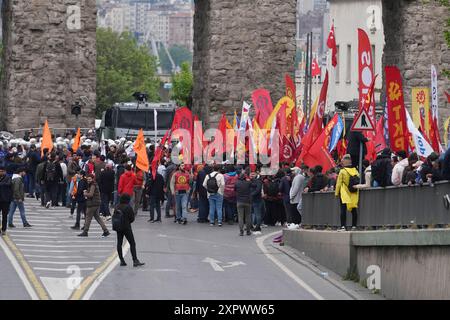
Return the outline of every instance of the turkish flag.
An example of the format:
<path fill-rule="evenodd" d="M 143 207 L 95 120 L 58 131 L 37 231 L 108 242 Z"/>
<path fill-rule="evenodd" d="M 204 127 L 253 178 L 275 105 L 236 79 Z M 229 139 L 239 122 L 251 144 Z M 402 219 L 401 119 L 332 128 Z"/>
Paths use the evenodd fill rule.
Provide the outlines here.
<path fill-rule="evenodd" d="M 333 24 L 330 31 L 328 38 L 327 43 L 328 48 L 332 49 L 332 66 L 335 67 L 336 67 L 337 63 L 337 48 L 336 44 L 335 35 L 334 24 Z"/>
<path fill-rule="evenodd" d="M 319 75 L 321 74 L 321 70 L 319 65 L 318 64 L 317 59 L 314 59 L 312 62 L 311 70 L 312 74 L 311 73 L 312 77 L 320 76 Z"/>

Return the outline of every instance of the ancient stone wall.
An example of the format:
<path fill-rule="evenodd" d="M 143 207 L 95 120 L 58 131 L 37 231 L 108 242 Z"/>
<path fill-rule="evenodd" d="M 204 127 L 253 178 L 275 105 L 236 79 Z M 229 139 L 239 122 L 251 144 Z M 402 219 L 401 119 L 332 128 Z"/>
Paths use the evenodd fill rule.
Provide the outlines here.
<path fill-rule="evenodd" d="M 251 102 L 251 92 L 257 88 L 264 87 L 271 92 L 274 105 L 284 94 L 285 90 L 284 77 L 285 73 L 294 74 L 296 18 L 296 0 L 195 0 L 194 37 L 194 58 L 193 69 L 195 82 L 193 96 L 193 109 L 200 114 L 201 118 L 205 123 L 209 119 L 211 123 L 217 123 L 223 111 L 231 115 L 236 108 L 239 114 L 244 100 Z"/>
<path fill-rule="evenodd" d="M 450 17 L 448 8 L 444 7 L 436 0 L 383 0 L 383 19 L 386 44 L 384 50 L 383 65 L 397 65 L 401 71 L 403 76 L 405 100 L 406 105 L 411 107 L 411 88 L 419 86 L 431 87 L 431 65 L 435 64 L 438 74 L 439 113 L 441 130 L 444 121 L 450 114 L 449 104 L 447 103 L 444 91 L 450 89 L 449 80 L 441 73 L 444 69 L 450 70 L 450 51 L 445 41 L 444 32 L 446 25 L 446 20 Z"/>
<path fill-rule="evenodd" d="M 10 130 L 40 126 L 47 118 L 51 127 L 93 127 L 95 122 L 96 58 L 96 2 L 88 0 L 32 0 L 22 1 L 4 0 L 2 11 L 3 21 L 3 53 L 4 69 L 2 80 L 0 102 L 1 108 L 0 117 L 1 127 Z M 88 105 L 83 104 L 82 113 L 77 124 L 74 115 L 71 115 L 71 105 L 78 101 L 82 101 L 81 97 L 87 97 Z M 80 20 L 76 17 L 80 12 Z"/>

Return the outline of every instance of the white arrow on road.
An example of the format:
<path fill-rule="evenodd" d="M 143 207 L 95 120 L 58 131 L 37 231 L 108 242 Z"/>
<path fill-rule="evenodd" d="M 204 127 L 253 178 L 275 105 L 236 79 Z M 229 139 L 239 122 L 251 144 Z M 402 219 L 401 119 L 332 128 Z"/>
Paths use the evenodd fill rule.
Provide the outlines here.
<path fill-rule="evenodd" d="M 225 266 L 222 267 L 224 268 L 228 268 L 235 267 L 241 265 L 247 265 L 243 262 L 241 261 L 238 261 L 234 262 L 230 262 L 230 264 Z"/>
<path fill-rule="evenodd" d="M 219 263 L 221 263 L 221 261 L 216 260 L 212 258 L 206 258 L 201 262 L 209 263 L 214 270 L 217 271 L 222 272 L 225 270 L 221 267 L 220 267 Z"/>
<path fill-rule="evenodd" d="M 214 270 L 220 272 L 226 271 L 223 269 L 226 268 L 230 268 L 235 267 L 241 265 L 246 265 L 243 261 L 228 262 L 228 265 L 222 266 L 219 265 L 224 263 L 222 262 L 209 257 L 205 259 L 201 262 L 209 263 Z"/>

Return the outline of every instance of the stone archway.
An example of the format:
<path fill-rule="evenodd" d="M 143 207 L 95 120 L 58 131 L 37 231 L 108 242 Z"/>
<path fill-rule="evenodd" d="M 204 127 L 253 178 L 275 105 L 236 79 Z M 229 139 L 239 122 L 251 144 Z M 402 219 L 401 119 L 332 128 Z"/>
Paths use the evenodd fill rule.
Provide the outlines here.
<path fill-rule="evenodd" d="M 3 30 L 3 61 L 4 69 L 2 79 L 0 101 L 0 118 L 1 128 L 11 131 L 21 128 L 39 127 L 47 118 L 52 127 L 74 127 L 78 125 L 86 127 L 94 127 L 95 117 L 96 64 L 96 2 L 88 0 L 35 0 L 23 1 L 3 0 L 2 12 Z M 70 114 L 71 106 L 75 101 L 86 102 L 83 106 L 83 111 L 77 124 L 74 116 Z"/>

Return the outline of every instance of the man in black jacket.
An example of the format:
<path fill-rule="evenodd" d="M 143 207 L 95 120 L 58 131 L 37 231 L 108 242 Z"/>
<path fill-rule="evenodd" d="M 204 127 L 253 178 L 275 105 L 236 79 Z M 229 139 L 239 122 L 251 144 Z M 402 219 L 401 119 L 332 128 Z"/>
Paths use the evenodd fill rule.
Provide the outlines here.
<path fill-rule="evenodd" d="M 347 153 L 351 155 L 352 164 L 357 168 L 359 168 L 359 162 L 360 152 L 361 142 L 363 146 L 363 153 L 362 158 L 364 159 L 367 153 L 366 141 L 367 142 L 369 141 L 368 140 L 361 132 L 357 131 L 350 131 L 348 135 L 348 142 Z"/>
<path fill-rule="evenodd" d="M 130 245 L 130 250 L 132 255 L 133 261 L 133 266 L 138 267 L 146 264 L 141 262 L 137 259 L 136 245 L 131 225 L 135 219 L 135 214 L 132 207 L 129 204 L 130 200 L 131 200 L 129 195 L 125 193 L 121 195 L 119 201 L 119 205 L 115 209 L 114 215 L 121 213 L 123 215 L 122 220 L 122 224 L 120 232 L 116 230 L 117 234 L 117 250 L 120 261 L 121 261 L 120 266 L 125 266 L 127 265 L 124 259 L 122 250 L 123 238 L 125 237 Z"/>
<path fill-rule="evenodd" d="M 100 193 L 101 198 L 100 213 L 109 220 L 111 215 L 109 208 L 109 205 L 113 199 L 114 184 L 115 178 L 115 174 L 112 168 L 112 164 L 106 164 L 105 169 L 101 170 L 98 176 L 97 182 L 99 187 Z"/>
<path fill-rule="evenodd" d="M 260 177 L 258 173 L 250 173 L 251 183 L 251 187 L 252 209 L 252 222 L 255 227 L 253 231 L 261 231 L 262 217 L 263 210 L 262 187 L 262 182 Z"/>
<path fill-rule="evenodd" d="M 392 174 L 391 151 L 389 148 L 385 148 L 380 155 L 378 155 L 375 161 L 371 164 L 372 177 L 374 181 L 374 186 L 379 187 L 386 187 L 392 185 Z"/>
<path fill-rule="evenodd" d="M 4 166 L 0 166 L 0 210 L 2 213 L 2 223 L 1 234 L 6 236 L 7 224 L 7 219 L 11 201 L 13 200 L 12 191 L 12 182 L 10 177 L 6 175 L 6 171 Z"/>
<path fill-rule="evenodd" d="M 43 177 L 45 186 L 46 196 L 46 208 L 49 209 L 51 205 L 51 207 L 58 207 L 58 189 L 59 185 L 63 180 L 63 173 L 60 165 L 56 155 L 52 153 L 50 157 L 46 163 L 43 169 Z"/>
<path fill-rule="evenodd" d="M 244 236 L 244 222 L 246 225 L 247 235 L 251 235 L 252 222 L 251 219 L 251 204 L 252 200 L 251 187 L 251 181 L 247 177 L 245 173 L 241 173 L 238 180 L 235 185 L 236 196 L 238 215 L 239 226 L 240 232 L 240 236 Z"/>
<path fill-rule="evenodd" d="M 207 191 L 203 184 L 205 179 L 208 174 L 212 173 L 212 168 L 210 165 L 206 164 L 204 168 L 200 171 L 197 177 L 195 190 L 198 194 L 199 204 L 199 210 L 197 222 L 204 223 L 208 222 L 209 208 L 209 204 L 207 196 Z"/>
<path fill-rule="evenodd" d="M 149 197 L 150 215 L 150 220 L 147 221 L 152 223 L 157 222 L 161 222 L 161 204 L 164 200 L 164 179 L 162 175 L 157 172 L 154 180 L 153 175 L 151 170 L 150 170 L 146 184 L 145 188 L 146 192 Z M 154 218 L 155 209 L 157 213 L 156 221 Z"/>

